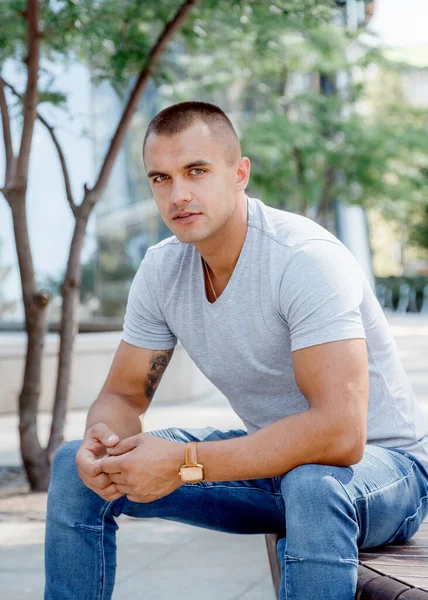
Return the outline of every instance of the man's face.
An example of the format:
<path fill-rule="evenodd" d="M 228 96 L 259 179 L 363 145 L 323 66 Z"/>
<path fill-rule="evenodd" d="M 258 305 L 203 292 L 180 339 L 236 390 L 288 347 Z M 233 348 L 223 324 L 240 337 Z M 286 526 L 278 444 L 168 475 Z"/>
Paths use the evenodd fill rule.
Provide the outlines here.
<path fill-rule="evenodd" d="M 238 159 L 234 165 L 228 166 L 225 155 L 225 147 L 202 121 L 196 121 L 186 129 L 172 136 L 152 134 L 147 139 L 144 154 L 145 165 L 154 197 L 161 216 L 165 223 L 179 240 L 186 243 L 195 243 L 213 238 L 226 224 L 235 209 L 236 191 L 243 189 L 241 162 L 248 159 Z"/>

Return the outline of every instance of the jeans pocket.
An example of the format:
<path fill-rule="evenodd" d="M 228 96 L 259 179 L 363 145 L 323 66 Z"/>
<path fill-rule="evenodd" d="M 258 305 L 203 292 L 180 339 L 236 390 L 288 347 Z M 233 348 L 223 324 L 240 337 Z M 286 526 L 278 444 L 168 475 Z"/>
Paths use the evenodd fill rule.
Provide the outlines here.
<path fill-rule="evenodd" d="M 421 498 L 421 502 L 416 512 L 412 515 L 406 518 L 394 535 L 386 542 L 386 544 L 395 543 L 404 543 L 409 540 L 415 535 L 428 512 L 428 496 Z"/>

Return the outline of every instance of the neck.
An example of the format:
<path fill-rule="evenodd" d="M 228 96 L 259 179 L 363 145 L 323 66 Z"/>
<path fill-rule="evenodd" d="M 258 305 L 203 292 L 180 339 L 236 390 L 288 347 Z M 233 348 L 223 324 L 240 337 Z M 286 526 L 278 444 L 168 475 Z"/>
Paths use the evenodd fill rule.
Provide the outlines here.
<path fill-rule="evenodd" d="M 247 199 L 244 193 L 237 203 L 235 212 L 225 226 L 213 240 L 208 240 L 199 244 L 195 244 L 196 248 L 209 267 L 214 276 L 224 278 L 230 277 L 236 265 L 244 243 L 247 232 Z"/>

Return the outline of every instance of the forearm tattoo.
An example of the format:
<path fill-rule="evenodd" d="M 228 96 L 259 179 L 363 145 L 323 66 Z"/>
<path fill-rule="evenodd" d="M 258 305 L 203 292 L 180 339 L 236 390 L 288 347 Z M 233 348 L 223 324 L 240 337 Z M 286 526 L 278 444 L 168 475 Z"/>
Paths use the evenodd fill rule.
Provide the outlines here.
<path fill-rule="evenodd" d="M 149 362 L 149 368 L 145 392 L 146 392 L 146 397 L 151 401 L 159 383 L 171 359 L 174 349 L 168 349 L 170 350 L 154 351 Z"/>

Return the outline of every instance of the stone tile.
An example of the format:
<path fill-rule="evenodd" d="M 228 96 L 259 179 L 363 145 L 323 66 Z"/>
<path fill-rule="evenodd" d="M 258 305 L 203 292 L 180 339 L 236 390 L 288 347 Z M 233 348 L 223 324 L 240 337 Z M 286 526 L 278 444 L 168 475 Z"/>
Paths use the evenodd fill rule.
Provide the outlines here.
<path fill-rule="evenodd" d="M 236 597 L 234 600 L 276 600 L 275 592 L 273 586 L 271 575 L 269 574 L 260 581 L 253 587 L 243 594 Z"/>
<path fill-rule="evenodd" d="M 42 572 L 25 569 L 21 566 L 20 571 L 6 571 L 0 570 L 1 592 L 1 598 L 5 600 L 42 600 L 44 591 L 44 577 Z"/>
<path fill-rule="evenodd" d="M 44 523 L 14 522 L 1 522 L 0 529 L 0 572 L 1 590 L 0 597 L 10 600 L 33 600 L 43 597 L 44 581 Z"/>
<path fill-rule="evenodd" d="M 135 576 L 157 564 L 162 564 L 170 553 L 184 548 L 199 536 L 204 534 L 204 530 L 179 523 L 158 519 L 133 519 L 129 517 L 123 516 L 118 519 L 119 527 L 117 534 L 117 561 L 116 586 L 130 578 Z"/>
<path fill-rule="evenodd" d="M 270 573 L 263 535 L 235 535 L 203 530 L 203 534 L 183 547 L 175 549 L 149 567 L 122 581 L 117 584 L 114 600 L 123 600 L 144 590 L 144 596 L 151 600 L 158 600 L 172 597 L 190 600 L 198 600 L 203 596 L 205 600 L 231 600 L 252 588 Z"/>

